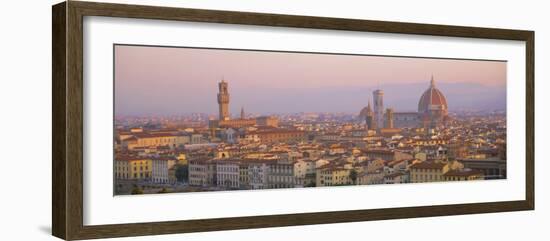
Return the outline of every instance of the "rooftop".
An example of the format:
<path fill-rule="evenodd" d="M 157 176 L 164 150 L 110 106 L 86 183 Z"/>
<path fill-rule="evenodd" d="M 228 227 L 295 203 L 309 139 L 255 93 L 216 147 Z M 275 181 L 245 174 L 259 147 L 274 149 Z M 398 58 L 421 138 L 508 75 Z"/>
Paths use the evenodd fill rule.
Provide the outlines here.
<path fill-rule="evenodd" d="M 416 163 L 410 166 L 410 168 L 415 169 L 441 169 L 447 164 L 442 163 L 430 162 L 419 162 L 421 163 Z"/>
<path fill-rule="evenodd" d="M 444 174 L 444 176 L 463 177 L 471 176 L 476 175 L 483 175 L 483 172 L 478 170 L 468 169 L 463 169 L 461 170 L 451 170 Z"/>

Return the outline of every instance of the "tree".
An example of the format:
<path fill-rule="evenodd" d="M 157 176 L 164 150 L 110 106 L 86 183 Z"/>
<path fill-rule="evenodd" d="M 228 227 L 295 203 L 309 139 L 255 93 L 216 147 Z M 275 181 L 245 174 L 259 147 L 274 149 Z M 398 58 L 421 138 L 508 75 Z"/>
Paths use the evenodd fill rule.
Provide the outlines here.
<path fill-rule="evenodd" d="M 143 190 L 139 187 L 138 186 L 134 186 L 134 187 L 131 192 L 132 195 L 143 194 Z"/>
<path fill-rule="evenodd" d="M 355 185 L 357 180 L 358 174 L 356 170 L 354 169 L 353 168 L 350 172 L 349 176 L 351 180 L 353 185 Z"/>
<path fill-rule="evenodd" d="M 177 163 L 176 168 L 175 175 L 177 180 L 180 182 L 188 182 L 188 174 L 189 170 L 188 169 L 188 165 L 178 164 Z"/>

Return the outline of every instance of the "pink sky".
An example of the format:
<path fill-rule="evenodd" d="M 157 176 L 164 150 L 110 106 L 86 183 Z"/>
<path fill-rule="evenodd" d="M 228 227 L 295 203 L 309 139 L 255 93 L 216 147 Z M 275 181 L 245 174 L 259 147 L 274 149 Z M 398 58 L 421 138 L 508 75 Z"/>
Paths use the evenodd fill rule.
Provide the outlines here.
<path fill-rule="evenodd" d="M 231 111 L 235 114 L 242 105 L 250 112 L 266 113 L 271 112 L 328 111 L 353 111 L 365 105 L 370 96 L 370 92 L 379 86 L 386 91 L 385 101 L 397 110 L 412 110 L 421 94 L 428 85 L 431 74 L 435 77 L 437 86 L 451 99 L 456 99 L 455 104 L 449 103 L 451 109 L 469 108 L 477 103 L 481 106 L 505 106 L 506 76 L 506 62 L 393 57 L 340 55 L 206 49 L 158 47 L 124 46 L 117 45 L 115 49 L 115 113 L 120 114 L 176 114 L 198 112 L 215 114 L 217 106 L 216 100 L 217 84 L 223 76 L 228 82 L 231 95 Z M 465 101 L 459 98 L 470 98 Z"/>

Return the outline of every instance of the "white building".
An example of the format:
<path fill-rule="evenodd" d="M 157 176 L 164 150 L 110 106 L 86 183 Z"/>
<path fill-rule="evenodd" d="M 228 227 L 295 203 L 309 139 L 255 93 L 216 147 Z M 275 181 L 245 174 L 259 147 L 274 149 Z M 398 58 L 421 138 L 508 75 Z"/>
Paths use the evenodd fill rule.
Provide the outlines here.
<path fill-rule="evenodd" d="M 152 172 L 151 181 L 154 183 L 158 183 L 165 184 L 170 182 L 169 169 L 173 167 L 176 163 L 177 161 L 175 158 L 171 157 L 160 157 L 156 158 L 152 158 Z"/>
<path fill-rule="evenodd" d="M 217 186 L 221 187 L 230 188 L 239 188 L 240 184 L 240 176 L 239 163 L 234 161 L 221 161 L 221 160 L 216 162 L 216 174 Z"/>

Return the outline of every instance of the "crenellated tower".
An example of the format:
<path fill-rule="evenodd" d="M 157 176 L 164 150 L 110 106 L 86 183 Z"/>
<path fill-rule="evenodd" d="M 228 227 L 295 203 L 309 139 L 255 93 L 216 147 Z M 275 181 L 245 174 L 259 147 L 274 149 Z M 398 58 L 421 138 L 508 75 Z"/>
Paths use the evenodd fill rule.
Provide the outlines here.
<path fill-rule="evenodd" d="M 228 120 L 230 119 L 229 108 L 229 100 L 230 96 L 228 90 L 228 84 L 223 78 L 222 80 L 218 85 L 219 91 L 217 97 L 218 102 L 219 106 L 219 120 Z"/>

